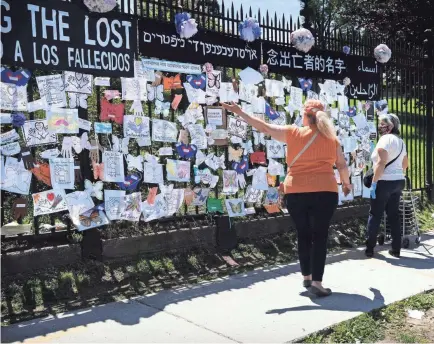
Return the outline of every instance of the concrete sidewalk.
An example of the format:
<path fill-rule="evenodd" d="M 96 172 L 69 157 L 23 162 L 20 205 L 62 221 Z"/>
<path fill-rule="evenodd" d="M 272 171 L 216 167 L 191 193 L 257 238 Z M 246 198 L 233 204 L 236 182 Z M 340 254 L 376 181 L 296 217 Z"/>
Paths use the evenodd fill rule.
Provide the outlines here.
<path fill-rule="evenodd" d="M 415 250 L 403 250 L 401 259 L 390 258 L 385 245 L 374 259 L 365 259 L 362 249 L 350 250 L 329 257 L 325 275 L 325 285 L 333 289 L 334 295 L 324 299 L 310 298 L 303 288 L 297 263 L 266 269 L 262 269 L 202 284 L 165 291 L 155 294 L 44 318 L 1 328 L 2 342 L 51 343 L 133 343 L 209 343 L 246 342 L 258 343 L 273 342 L 288 342 L 371 310 L 434 288 L 434 256 L 430 255 L 421 247 Z M 423 243 L 434 246 L 434 233 L 424 236 Z"/>

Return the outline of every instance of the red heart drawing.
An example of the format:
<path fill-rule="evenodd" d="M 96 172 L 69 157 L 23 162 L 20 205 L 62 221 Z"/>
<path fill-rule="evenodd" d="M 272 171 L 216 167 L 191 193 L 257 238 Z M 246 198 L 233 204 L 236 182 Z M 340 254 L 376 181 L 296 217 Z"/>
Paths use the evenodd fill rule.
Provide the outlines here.
<path fill-rule="evenodd" d="M 47 196 L 47 198 L 50 202 L 54 200 L 55 196 L 55 194 L 53 193 L 48 193 Z"/>

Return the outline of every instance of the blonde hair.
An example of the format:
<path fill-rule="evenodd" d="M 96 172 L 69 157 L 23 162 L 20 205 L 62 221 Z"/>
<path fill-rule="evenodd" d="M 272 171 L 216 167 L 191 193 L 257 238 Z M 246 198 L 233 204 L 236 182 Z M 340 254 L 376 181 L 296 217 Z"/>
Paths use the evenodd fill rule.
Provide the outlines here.
<path fill-rule="evenodd" d="M 324 104 L 318 100 L 310 99 L 305 102 L 304 107 L 304 114 L 307 118 L 310 124 L 315 124 L 322 135 L 330 139 L 337 139 L 334 127 L 332 122 L 328 114 L 324 110 Z"/>

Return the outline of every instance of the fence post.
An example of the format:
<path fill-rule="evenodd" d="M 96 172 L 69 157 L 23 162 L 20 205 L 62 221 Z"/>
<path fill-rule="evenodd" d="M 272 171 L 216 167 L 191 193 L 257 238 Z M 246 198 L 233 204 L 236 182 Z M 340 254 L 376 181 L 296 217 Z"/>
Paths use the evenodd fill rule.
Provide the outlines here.
<path fill-rule="evenodd" d="M 433 133 L 434 129 L 433 112 L 433 83 L 434 65 L 427 69 L 428 74 L 427 81 L 427 121 L 427 125 L 426 160 L 426 184 L 428 195 L 429 200 L 432 201 L 434 200 L 433 175 L 433 143 L 434 137 Z M 434 55 L 430 57 L 433 59 Z"/>

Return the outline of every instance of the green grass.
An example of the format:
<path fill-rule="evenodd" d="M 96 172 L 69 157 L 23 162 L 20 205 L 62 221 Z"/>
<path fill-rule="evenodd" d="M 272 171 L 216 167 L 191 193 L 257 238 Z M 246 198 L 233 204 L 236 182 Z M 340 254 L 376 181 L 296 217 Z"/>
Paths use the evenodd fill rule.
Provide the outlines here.
<path fill-rule="evenodd" d="M 422 209 L 418 210 L 417 215 L 418 223 L 422 232 L 424 232 L 434 230 L 434 203 L 428 202 L 427 202 L 422 205 Z"/>
<path fill-rule="evenodd" d="M 361 342 L 363 343 L 376 342 L 388 337 L 392 336 L 394 342 L 412 343 L 413 342 L 422 342 L 426 339 L 408 329 L 404 330 L 407 310 L 414 310 L 427 311 L 434 308 L 434 290 L 414 296 L 402 301 L 397 302 L 382 309 L 372 311 L 372 312 L 363 314 L 355 318 L 338 324 L 329 329 L 310 335 L 299 342 L 308 343 L 350 343 Z"/>

